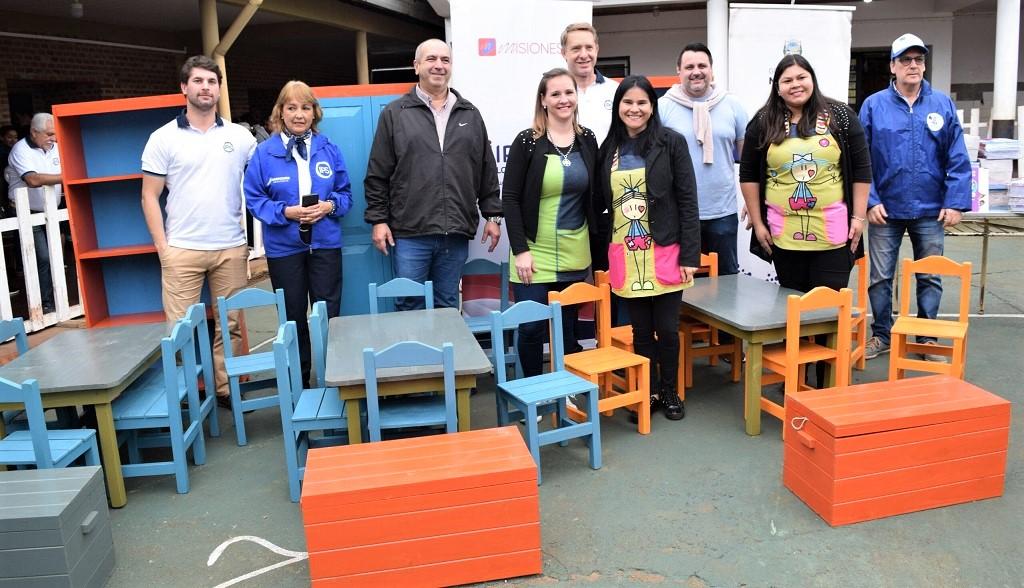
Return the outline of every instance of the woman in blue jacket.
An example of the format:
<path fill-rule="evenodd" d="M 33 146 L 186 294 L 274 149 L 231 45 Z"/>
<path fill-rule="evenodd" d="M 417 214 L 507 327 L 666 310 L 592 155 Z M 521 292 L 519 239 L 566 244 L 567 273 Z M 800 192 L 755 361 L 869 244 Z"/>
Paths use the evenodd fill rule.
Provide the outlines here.
<path fill-rule="evenodd" d="M 324 113 L 308 85 L 300 81 L 289 81 L 281 90 L 271 114 L 274 135 L 258 145 L 246 171 L 244 185 L 247 209 L 264 225 L 264 242 L 272 287 L 284 289 L 287 319 L 295 321 L 299 338 L 302 370 L 304 385 L 308 387 L 310 371 L 310 347 L 307 314 L 310 303 L 321 300 L 326 301 L 328 317 L 339 315 L 342 280 L 341 233 L 340 217 L 350 210 L 352 200 L 349 177 L 341 151 L 316 129 Z"/>

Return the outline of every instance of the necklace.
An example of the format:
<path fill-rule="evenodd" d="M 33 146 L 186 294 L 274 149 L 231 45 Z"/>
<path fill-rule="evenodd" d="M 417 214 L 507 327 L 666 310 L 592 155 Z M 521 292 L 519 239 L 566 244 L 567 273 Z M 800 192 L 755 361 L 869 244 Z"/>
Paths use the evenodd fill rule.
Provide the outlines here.
<path fill-rule="evenodd" d="M 569 158 L 575 143 L 575 133 L 568 148 L 564 154 L 555 143 L 550 134 L 550 132 L 546 132 L 549 142 L 556 152 L 561 158 L 561 164 L 567 168 L 573 164 Z"/>

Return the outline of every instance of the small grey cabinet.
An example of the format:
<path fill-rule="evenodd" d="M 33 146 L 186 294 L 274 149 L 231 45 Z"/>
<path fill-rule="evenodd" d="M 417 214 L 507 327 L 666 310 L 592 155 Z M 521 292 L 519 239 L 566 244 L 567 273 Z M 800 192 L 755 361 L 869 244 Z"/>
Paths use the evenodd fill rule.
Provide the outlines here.
<path fill-rule="evenodd" d="M 106 584 L 114 565 L 114 555 L 111 526 L 101 468 L 97 466 L 56 469 L 12 471 L 0 472 L 0 588 L 63 588 L 100 587 Z"/>

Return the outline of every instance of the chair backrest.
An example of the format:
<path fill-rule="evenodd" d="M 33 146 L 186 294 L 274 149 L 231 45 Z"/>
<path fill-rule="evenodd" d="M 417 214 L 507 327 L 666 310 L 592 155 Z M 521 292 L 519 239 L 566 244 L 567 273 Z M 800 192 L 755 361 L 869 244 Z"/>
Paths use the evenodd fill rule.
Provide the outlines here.
<path fill-rule="evenodd" d="M 416 341 L 402 341 L 377 352 L 370 348 L 363 349 L 367 412 L 367 426 L 372 441 L 380 441 L 379 404 L 377 370 L 391 368 L 441 365 L 443 370 L 444 389 L 446 410 L 446 428 L 448 432 L 455 432 L 457 427 L 455 389 L 454 348 L 451 342 L 443 343 L 441 349 Z"/>
<path fill-rule="evenodd" d="M 849 364 L 851 341 L 852 301 L 853 297 L 851 288 L 844 288 L 838 291 L 820 285 L 803 295 L 789 295 L 787 302 L 787 319 L 786 360 L 788 365 L 796 365 L 799 354 L 801 318 L 803 313 L 816 310 L 835 309 L 838 320 L 836 342 L 836 386 L 845 386 L 849 384 L 850 371 Z"/>
<path fill-rule="evenodd" d="M 395 278 L 383 284 L 370 283 L 368 286 L 370 314 L 378 314 L 378 300 L 382 298 L 405 297 L 425 297 L 425 308 L 430 309 L 434 308 L 432 280 L 420 283 L 407 278 Z"/>
<path fill-rule="evenodd" d="M 28 342 L 23 319 L 20 317 L 8 320 L 0 320 L 0 342 L 4 342 L 13 337 L 15 340 L 16 350 L 18 355 L 23 354 L 29 350 Z"/>
<path fill-rule="evenodd" d="M 303 387 L 296 325 L 294 321 L 288 321 L 279 327 L 273 345 L 276 378 L 282 423 L 285 434 L 292 430 L 291 424 L 294 407 L 301 395 Z"/>
<path fill-rule="evenodd" d="M 26 380 L 20 384 L 0 377 L 0 404 L 9 403 L 23 404 L 27 417 L 32 444 L 38 468 L 52 468 L 54 462 L 50 450 L 46 424 L 37 379 Z"/>
<path fill-rule="evenodd" d="M 275 306 L 279 326 L 286 322 L 286 314 L 283 289 L 278 288 L 273 292 L 257 288 L 245 288 L 226 298 L 222 296 L 217 299 L 218 314 L 222 336 L 224 343 L 223 348 L 225 357 L 233 357 L 233 353 L 229 331 L 228 312 L 263 307 Z"/>
<path fill-rule="evenodd" d="M 316 388 L 325 387 L 326 352 L 328 339 L 328 321 L 326 301 L 318 301 L 313 304 L 308 320 L 311 343 L 312 362 L 314 367 Z"/>
<path fill-rule="evenodd" d="M 864 255 L 859 259 L 855 261 L 854 266 L 857 270 L 857 279 L 854 302 L 853 303 L 854 307 L 860 310 L 862 317 L 866 315 L 866 310 L 868 306 L 868 293 L 869 273 L 868 256 Z"/>
<path fill-rule="evenodd" d="M 700 266 L 697 272 L 697 275 L 706 275 L 710 277 L 718 277 L 719 273 L 718 262 L 718 256 L 717 252 L 712 252 L 708 253 L 700 253 Z"/>
<path fill-rule="evenodd" d="M 197 325 L 188 319 L 182 318 L 173 326 L 171 334 L 161 339 L 161 350 L 164 388 L 171 430 L 177 433 L 181 432 L 181 418 L 173 418 L 181 413 L 181 397 L 179 393 L 179 369 L 184 373 L 185 394 L 191 407 L 195 407 L 195 417 L 199 419 L 198 412 L 200 404 L 198 393 L 198 380 L 193 376 L 196 372 L 196 338 Z M 208 393 L 212 393 L 212 389 L 208 389 Z"/>
<path fill-rule="evenodd" d="M 919 260 L 903 259 L 901 265 L 900 302 L 900 316 L 910 316 L 909 310 L 910 304 L 910 288 L 911 278 L 916 274 L 930 274 L 960 278 L 960 292 L 958 322 L 967 323 L 969 314 L 971 276 L 972 266 L 970 262 L 958 263 L 945 256 L 928 256 Z"/>
<path fill-rule="evenodd" d="M 463 290 L 466 290 L 465 278 L 468 276 L 485 276 L 498 275 L 500 292 L 499 291 L 500 310 L 505 310 L 510 306 L 509 290 L 510 286 L 509 269 L 509 263 L 506 261 L 499 263 L 483 258 L 477 258 L 467 262 L 463 268 Z"/>
<path fill-rule="evenodd" d="M 593 285 L 583 282 L 578 282 L 558 292 L 548 292 L 548 303 L 557 302 L 564 306 L 592 303 L 595 305 L 595 331 L 598 347 L 603 348 L 611 345 L 610 288 L 608 284 Z"/>
<path fill-rule="evenodd" d="M 564 370 L 564 350 L 562 338 L 561 307 L 560 303 L 555 302 L 545 305 L 535 301 L 525 301 L 514 304 L 504 311 L 491 311 L 491 341 L 502 341 L 504 331 L 518 328 L 520 324 L 544 320 L 550 322 L 550 347 L 552 367 L 554 371 Z M 498 345 L 493 348 L 497 384 L 507 382 L 505 351 L 503 345 Z"/>
<path fill-rule="evenodd" d="M 202 368 L 202 374 L 205 390 L 209 393 L 215 389 L 212 349 L 205 303 L 195 303 L 188 308 L 183 319 L 189 322 L 192 326 L 193 334 L 198 352 L 198 360 Z"/>

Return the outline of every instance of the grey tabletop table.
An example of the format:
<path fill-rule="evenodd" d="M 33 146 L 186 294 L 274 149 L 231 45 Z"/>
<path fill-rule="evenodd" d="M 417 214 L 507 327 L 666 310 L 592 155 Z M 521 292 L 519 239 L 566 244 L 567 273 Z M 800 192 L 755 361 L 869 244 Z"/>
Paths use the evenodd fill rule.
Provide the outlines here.
<path fill-rule="evenodd" d="M 786 317 L 788 296 L 803 293 L 753 277 L 740 274 L 711 278 L 696 278 L 694 286 L 683 291 L 682 312 L 747 342 L 744 382 L 745 392 L 745 416 L 746 432 L 750 435 L 760 435 L 762 358 L 763 344 L 783 340 L 786 334 Z M 804 313 L 801 323 L 801 336 L 820 334 L 834 334 L 837 328 L 837 314 L 826 310 Z"/>
<path fill-rule="evenodd" d="M 99 442 L 111 505 L 120 508 L 127 502 L 111 408 L 111 403 L 158 358 L 161 338 L 166 334 L 166 326 L 163 322 L 91 329 L 69 329 L 47 340 L 0 368 L 0 377 L 17 382 L 33 378 L 38 381 L 44 408 L 84 405 L 95 407 Z"/>
<path fill-rule="evenodd" d="M 491 373 L 492 365 L 456 308 L 435 309 L 337 317 L 330 320 L 325 379 L 328 386 L 337 386 L 347 406 L 350 441 L 356 443 L 361 442 L 359 400 L 365 398 L 365 376 L 362 354 L 364 347 L 379 351 L 397 342 L 412 340 L 439 347 L 446 342 L 451 342 L 454 348 L 459 431 L 470 429 L 470 414 L 469 395 L 478 375 Z M 443 386 L 443 376 L 440 366 L 416 366 L 418 367 L 382 369 L 378 373 L 378 387 L 380 395 L 396 395 L 441 390 Z"/>

